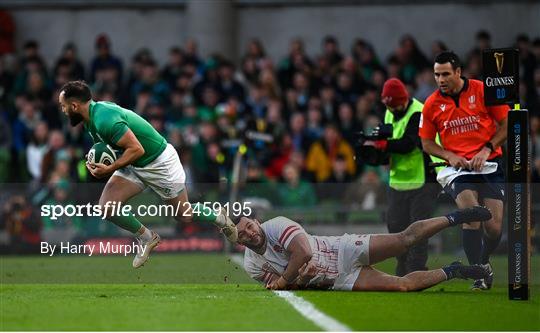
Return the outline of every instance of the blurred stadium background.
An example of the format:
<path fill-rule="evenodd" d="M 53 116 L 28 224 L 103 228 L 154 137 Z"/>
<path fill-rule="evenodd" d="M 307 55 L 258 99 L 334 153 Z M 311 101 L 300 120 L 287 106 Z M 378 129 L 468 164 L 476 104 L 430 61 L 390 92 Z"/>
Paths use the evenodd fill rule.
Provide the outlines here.
<path fill-rule="evenodd" d="M 301 222 L 312 233 L 327 234 L 387 232 L 384 218 L 388 173 L 386 166 L 372 167 L 355 160 L 355 132 L 368 132 L 382 121 L 385 109 L 379 100 L 381 86 L 388 77 L 399 77 L 406 83 L 411 95 L 422 101 L 436 88 L 432 73 L 432 57 L 444 49 L 454 50 L 463 58 L 465 76 L 476 79 L 480 74 L 480 52 L 481 48 L 514 46 L 520 49 L 521 107 L 531 110 L 533 222 L 540 211 L 540 40 L 539 2 L 529 1 L 460 1 L 442 4 L 434 1 L 332 1 L 238 0 L 230 1 L 142 0 L 134 1 L 2 0 L 0 10 L 0 254 L 38 253 L 39 241 L 63 241 L 94 242 L 99 239 L 127 237 L 116 226 L 90 218 L 64 218 L 54 222 L 38 215 L 41 204 L 87 203 L 97 200 L 104 183 L 92 178 L 83 165 L 92 141 L 81 128 L 69 128 L 57 104 L 58 89 L 68 80 L 83 79 L 92 84 L 96 100 L 111 100 L 144 116 L 177 149 L 187 173 L 191 201 L 250 201 L 261 219 L 282 214 Z M 152 225 L 165 239 L 158 251 L 223 251 L 226 245 L 211 225 L 179 225 L 167 218 L 141 218 L 143 223 Z M 431 252 L 455 254 L 462 250 L 459 230 L 449 230 L 431 240 Z M 237 189 L 232 174 L 235 156 L 244 144 Z M 437 212 L 445 212 L 455 206 L 448 198 L 440 195 Z M 160 202 L 152 193 L 143 193 L 132 204 Z M 505 252 L 504 236 L 499 252 Z"/>

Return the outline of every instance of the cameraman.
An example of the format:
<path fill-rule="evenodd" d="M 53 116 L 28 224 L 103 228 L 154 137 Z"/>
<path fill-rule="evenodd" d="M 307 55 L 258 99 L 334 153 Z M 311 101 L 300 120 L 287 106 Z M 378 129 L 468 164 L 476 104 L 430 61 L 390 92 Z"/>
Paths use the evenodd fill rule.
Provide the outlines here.
<path fill-rule="evenodd" d="M 383 87 L 381 98 L 387 109 L 385 115 L 384 124 L 375 129 L 372 136 L 378 139 L 364 142 L 364 146 L 371 146 L 389 156 L 390 170 L 388 200 L 388 210 L 386 216 L 387 225 L 390 233 L 397 233 L 403 231 L 414 221 L 430 218 L 434 210 L 438 189 L 434 170 L 429 168 L 430 156 L 422 151 L 421 141 L 418 135 L 419 123 L 423 104 L 414 98 L 410 98 L 405 86 L 399 79 L 393 78 L 386 81 Z M 426 269 L 428 241 L 426 240 L 411 248 L 408 252 L 397 258 L 396 275 L 403 276 L 411 272 Z"/>

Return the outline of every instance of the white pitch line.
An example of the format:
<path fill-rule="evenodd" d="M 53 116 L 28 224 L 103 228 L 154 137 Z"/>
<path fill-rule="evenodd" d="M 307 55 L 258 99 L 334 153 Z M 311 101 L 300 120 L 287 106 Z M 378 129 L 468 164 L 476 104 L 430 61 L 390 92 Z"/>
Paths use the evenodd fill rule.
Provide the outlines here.
<path fill-rule="evenodd" d="M 289 291 L 273 291 L 277 296 L 284 299 L 288 303 L 303 316 L 325 331 L 337 331 L 346 332 L 352 331 L 352 329 L 317 309 L 313 304 Z M 237 264 L 243 266 L 243 257 L 240 255 L 232 255 L 231 258 Z"/>

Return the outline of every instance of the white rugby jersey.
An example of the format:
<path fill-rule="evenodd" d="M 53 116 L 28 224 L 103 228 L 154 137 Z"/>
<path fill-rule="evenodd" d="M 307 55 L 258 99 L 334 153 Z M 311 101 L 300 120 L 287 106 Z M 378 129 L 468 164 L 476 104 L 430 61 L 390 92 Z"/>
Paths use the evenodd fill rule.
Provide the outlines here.
<path fill-rule="evenodd" d="M 338 250 L 340 237 L 330 236 L 314 236 L 307 234 L 305 230 L 297 223 L 283 216 L 279 216 L 261 224 L 261 227 L 265 233 L 267 242 L 266 247 L 266 252 L 262 255 L 259 254 L 246 247 L 244 258 L 244 269 L 252 278 L 261 282 L 267 283 L 271 280 L 272 274 L 280 276 L 286 269 L 289 259 L 289 254 L 286 250 L 293 238 L 299 234 L 304 234 L 308 238 L 312 251 L 313 255 L 312 259 L 320 272 L 307 284 L 313 286 L 320 286 L 331 287 L 338 275 Z"/>

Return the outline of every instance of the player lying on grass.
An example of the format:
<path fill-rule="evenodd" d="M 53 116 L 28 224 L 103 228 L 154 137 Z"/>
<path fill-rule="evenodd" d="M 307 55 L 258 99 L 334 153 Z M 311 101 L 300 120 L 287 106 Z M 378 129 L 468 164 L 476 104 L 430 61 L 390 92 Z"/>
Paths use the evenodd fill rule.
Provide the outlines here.
<path fill-rule="evenodd" d="M 379 271 L 371 266 L 386 259 L 399 256 L 412 246 L 423 240 L 427 239 L 445 228 L 475 221 L 487 221 L 492 217 L 490 210 L 477 206 L 472 208 L 457 210 L 445 216 L 415 222 L 402 232 L 393 234 L 360 235 L 348 234 L 341 236 L 314 236 L 309 234 L 297 223 L 285 217 L 277 217 L 261 224 L 258 220 L 242 217 L 237 224 L 238 243 L 245 245 L 244 269 L 252 278 L 266 284 L 267 288 L 275 290 L 290 289 L 325 289 L 363 291 L 414 291 L 426 289 L 444 281 L 455 278 L 474 279 L 484 278 L 488 273 L 482 265 L 465 266 L 458 262 L 434 270 L 413 272 L 401 277 L 393 276 Z"/>
<path fill-rule="evenodd" d="M 110 165 L 100 164 L 87 164 L 88 170 L 97 178 L 111 177 L 106 184 L 98 203 L 105 208 L 107 202 L 125 202 L 148 187 L 158 194 L 167 204 L 179 207 L 176 219 L 180 221 L 191 221 L 191 214 L 187 191 L 185 187 L 185 173 L 176 150 L 145 120 L 133 111 L 125 109 L 111 102 L 93 102 L 90 87 L 84 81 L 73 81 L 65 84 L 61 89 L 59 101 L 62 111 L 69 119 L 72 127 L 82 123 L 93 139 L 94 143 L 103 142 L 118 150 L 122 150 L 122 155 Z M 147 260 L 151 251 L 159 244 L 160 236 L 143 225 L 132 215 L 115 215 L 111 212 L 105 212 L 107 219 L 136 236 L 145 250 L 134 257 L 133 268 L 141 267 Z M 202 214 L 197 218 L 208 220 L 218 225 L 229 238 L 234 241 L 236 229 L 230 219 L 219 213 L 217 214 Z"/>

